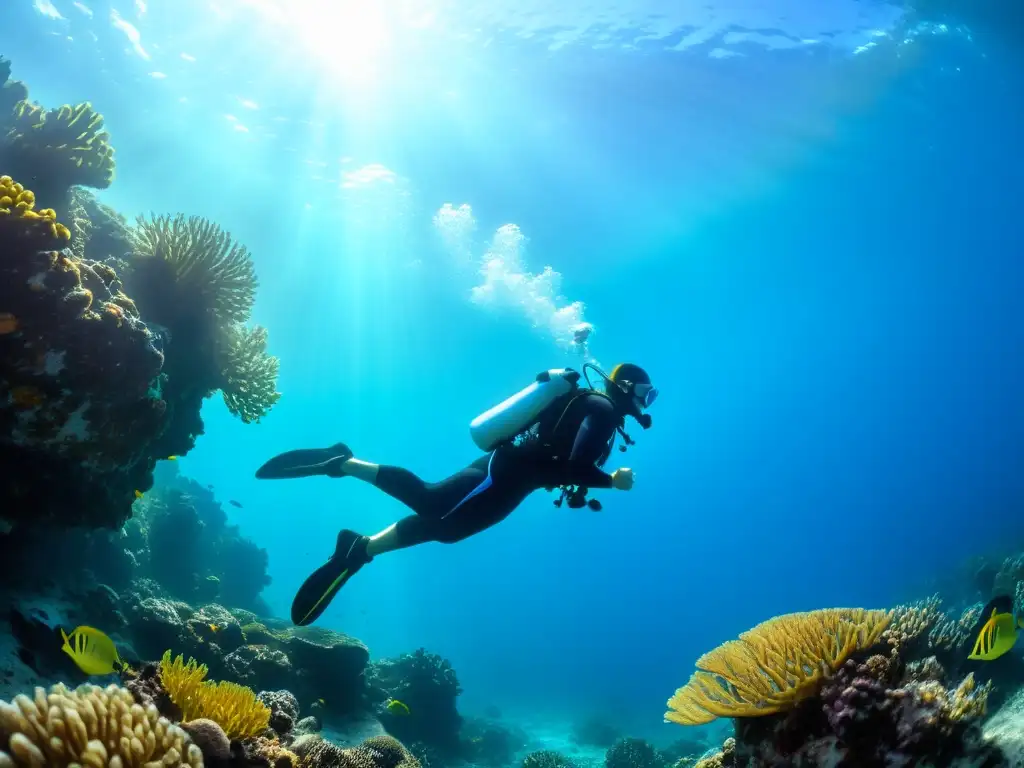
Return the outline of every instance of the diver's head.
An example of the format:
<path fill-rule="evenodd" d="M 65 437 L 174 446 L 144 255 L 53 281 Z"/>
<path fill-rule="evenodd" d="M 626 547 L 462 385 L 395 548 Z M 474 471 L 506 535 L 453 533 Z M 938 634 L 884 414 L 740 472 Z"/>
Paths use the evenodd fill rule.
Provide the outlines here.
<path fill-rule="evenodd" d="M 606 393 L 625 411 L 639 420 L 642 424 L 646 421 L 649 427 L 650 416 L 644 416 L 644 411 L 651 406 L 658 396 L 658 390 L 653 386 L 650 377 L 644 369 L 632 363 L 621 363 L 614 368 L 606 381 Z"/>

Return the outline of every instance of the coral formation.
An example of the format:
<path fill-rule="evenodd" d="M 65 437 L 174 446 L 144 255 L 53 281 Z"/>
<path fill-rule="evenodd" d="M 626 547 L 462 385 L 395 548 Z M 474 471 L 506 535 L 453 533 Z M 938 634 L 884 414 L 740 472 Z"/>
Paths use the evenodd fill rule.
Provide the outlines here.
<path fill-rule="evenodd" d="M 103 130 L 103 117 L 87 102 L 48 110 L 28 100 L 28 90 L 23 83 L 10 80 L 11 70 L 10 62 L 0 57 L 0 167 L 12 175 L 33 180 L 40 200 L 49 207 L 64 210 L 68 203 L 71 187 L 78 185 L 102 189 L 110 186 L 113 180 L 115 165 L 109 134 Z"/>
<path fill-rule="evenodd" d="M 205 680 L 208 669 L 191 658 L 186 664 L 181 655 L 171 659 L 171 651 L 166 651 L 160 663 L 160 681 L 174 703 L 181 711 L 184 722 L 206 719 L 216 722 L 230 738 L 244 738 L 254 736 L 265 730 L 269 725 L 271 710 L 257 699 L 256 695 L 251 689 L 226 681 L 215 682 Z"/>
<path fill-rule="evenodd" d="M 371 664 L 366 673 L 371 698 L 378 706 L 378 714 L 387 731 L 406 743 L 421 742 L 445 755 L 457 754 L 460 748 L 459 733 L 463 721 L 457 711 L 456 700 L 462 689 L 450 663 L 439 656 L 420 649 L 412 654 L 405 654 L 396 659 L 387 659 Z M 383 705 L 391 697 L 406 704 L 411 712 L 408 716 L 390 714 Z"/>
<path fill-rule="evenodd" d="M 222 388 L 229 408 L 246 422 L 259 421 L 276 402 L 277 360 L 268 354 L 266 329 L 241 326 L 251 309 L 258 284 L 249 254 L 213 222 L 156 217 L 132 231 L 121 216 L 75 185 L 107 188 L 114 177 L 113 151 L 101 117 L 88 102 L 49 110 L 28 101 L 28 88 L 11 78 L 11 64 L 0 58 L 0 172 L 6 173 L 0 194 L 0 341 L 4 360 L 0 382 L 0 460 L 7 469 L 0 492 L 13 503 L 5 505 L 3 530 L 27 522 L 91 528 L 119 526 L 129 515 L 135 497 L 151 488 L 153 467 L 159 459 L 187 454 L 203 430 L 200 412 L 203 400 Z M 32 179 L 33 193 L 10 178 Z M 127 297 L 137 287 L 142 307 Z M 56 209 L 67 221 L 58 223 Z"/>
<path fill-rule="evenodd" d="M 397 740 L 388 736 L 375 737 L 365 740 L 358 747 L 341 748 L 316 736 L 308 736 L 294 742 L 292 749 L 299 756 L 302 768 L 419 768 L 419 763 L 407 749 Z"/>
<path fill-rule="evenodd" d="M 48 766 L 52 768 L 81 765 L 100 766 L 146 766 L 157 765 L 202 768 L 203 762 L 200 751 L 183 731 L 158 714 L 155 707 L 144 707 L 134 702 L 131 692 L 113 685 L 106 688 L 88 685 L 72 690 L 58 684 L 47 692 L 38 687 L 33 698 L 20 694 L 12 703 L 0 702 L 0 766 Z"/>
<path fill-rule="evenodd" d="M 630 737 L 619 740 L 607 750 L 605 758 L 605 768 L 665 768 L 666 763 L 663 757 L 651 744 L 644 740 Z"/>
<path fill-rule="evenodd" d="M 877 642 L 890 620 L 888 612 L 859 609 L 826 609 L 776 617 L 762 623 L 701 657 L 697 663 L 698 670 L 684 687 L 678 689 L 668 703 L 667 721 L 688 725 L 706 723 L 719 716 L 744 717 L 768 714 L 788 708 L 801 699 L 816 692 L 825 676 L 840 665 L 855 651 L 869 648 Z"/>
<path fill-rule="evenodd" d="M 6 466 L 0 491 L 6 500 L 3 515 L 10 523 L 39 525 L 52 522 L 93 527 L 117 527 L 129 516 L 136 490 L 149 488 L 154 459 L 147 449 L 165 427 L 164 403 L 154 385 L 164 360 L 131 300 L 122 292 L 116 273 L 104 264 L 80 261 L 61 248 L 67 243 L 67 229 L 55 221 L 52 210 L 35 211 L 33 195 L 5 175 L 0 181 L 2 192 L 0 212 L 0 311 L 14 319 L 11 331 L 0 336 L 0 461 Z"/>
<path fill-rule="evenodd" d="M 552 750 L 539 750 L 527 754 L 522 761 L 521 768 L 574 768 L 575 764 L 567 757 L 559 752 Z"/>
<path fill-rule="evenodd" d="M 270 410 L 280 397 L 276 387 L 279 365 L 278 359 L 267 354 L 267 330 L 259 325 L 252 329 L 241 326 L 228 328 L 221 356 L 222 380 L 220 384 L 223 398 L 228 409 L 245 423 L 259 422 Z"/>
<path fill-rule="evenodd" d="M 128 230 L 131 252 L 122 263 L 126 281 L 146 319 L 163 339 L 168 383 L 164 390 L 172 415 L 172 424 L 161 444 L 168 453 L 181 454 L 188 451 L 204 429 L 198 412 L 203 400 L 222 389 L 229 410 L 247 423 L 259 421 L 280 398 L 276 388 L 278 361 L 267 353 L 267 332 L 262 328 L 248 329 L 243 325 L 251 311 L 258 283 L 249 252 L 215 224 L 199 217 L 178 216 L 139 217 L 136 226 Z"/>

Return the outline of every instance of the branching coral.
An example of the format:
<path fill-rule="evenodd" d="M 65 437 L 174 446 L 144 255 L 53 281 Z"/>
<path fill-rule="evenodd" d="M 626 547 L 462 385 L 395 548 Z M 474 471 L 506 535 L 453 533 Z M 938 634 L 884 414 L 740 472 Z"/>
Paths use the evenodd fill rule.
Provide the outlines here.
<path fill-rule="evenodd" d="M 172 660 L 169 649 L 161 659 L 160 670 L 161 683 L 175 705 L 180 708 L 184 721 L 207 719 L 217 723 L 230 738 L 245 738 L 258 735 L 268 727 L 271 710 L 258 700 L 255 693 L 250 689 L 233 683 L 205 681 L 208 668 L 190 659 L 186 665 L 181 654 Z"/>
<path fill-rule="evenodd" d="M 40 688 L 36 689 L 34 699 L 24 695 L 16 697 L 12 703 L 0 702 L 0 768 L 82 766 L 132 768 L 158 765 L 203 768 L 202 754 L 182 730 L 160 716 L 155 707 L 136 704 L 128 691 L 113 685 L 106 688 L 88 685 L 72 690 L 58 684 L 47 692 Z"/>
<path fill-rule="evenodd" d="M 707 723 L 720 716 L 745 717 L 764 715 L 790 708 L 799 700 L 815 693 L 826 675 L 843 663 L 854 651 L 866 649 L 877 643 L 890 620 L 889 612 L 860 609 L 826 609 L 775 617 L 740 635 L 738 640 L 730 641 L 701 657 L 690 681 L 669 700 L 665 721 L 688 725 Z"/>
<path fill-rule="evenodd" d="M 240 325 L 228 329 L 221 358 L 221 367 L 223 374 L 221 385 L 224 401 L 230 411 L 245 423 L 259 422 L 280 398 L 276 385 L 279 366 L 278 359 L 267 354 L 267 330 L 259 325 L 252 329 Z"/>
<path fill-rule="evenodd" d="M 0 310 L 10 320 L 0 341 L 0 461 L 6 467 L 1 485 L 7 519 L 56 520 L 87 526 L 118 526 L 129 514 L 135 491 L 149 489 L 154 460 L 148 450 L 165 427 L 165 404 L 157 388 L 164 359 L 133 303 L 123 292 L 116 273 L 106 265 L 80 260 L 60 249 L 67 244 L 68 232 L 48 210 L 35 210 L 33 194 L 5 176 L 0 183 Z"/>
<path fill-rule="evenodd" d="M 166 266 L 176 290 L 193 302 L 193 311 L 213 313 L 223 324 L 245 322 L 249 317 L 255 298 L 258 282 L 248 250 L 234 241 L 229 234 L 214 223 L 200 217 L 173 216 L 140 217 L 131 235 L 136 269 L 143 267 L 138 262 L 154 261 Z"/>

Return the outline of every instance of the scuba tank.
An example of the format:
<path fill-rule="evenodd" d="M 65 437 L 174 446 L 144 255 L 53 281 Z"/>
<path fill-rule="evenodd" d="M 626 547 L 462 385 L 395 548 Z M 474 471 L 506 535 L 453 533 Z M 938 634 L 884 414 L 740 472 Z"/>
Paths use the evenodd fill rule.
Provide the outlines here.
<path fill-rule="evenodd" d="M 478 448 L 485 452 L 490 452 L 503 442 L 511 440 L 534 424 L 546 408 L 554 402 L 577 388 L 580 373 L 567 368 L 540 372 L 533 383 L 477 417 L 470 424 L 471 437 Z"/>

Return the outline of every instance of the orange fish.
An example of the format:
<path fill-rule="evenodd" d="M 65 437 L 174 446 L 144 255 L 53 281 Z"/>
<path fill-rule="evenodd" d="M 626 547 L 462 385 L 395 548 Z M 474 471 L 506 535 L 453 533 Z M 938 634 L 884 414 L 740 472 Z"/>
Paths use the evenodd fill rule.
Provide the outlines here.
<path fill-rule="evenodd" d="M 11 389 L 11 399 L 16 406 L 25 408 L 38 406 L 44 402 L 44 396 L 37 388 L 30 386 L 20 386 Z"/>
<path fill-rule="evenodd" d="M 12 333 L 18 330 L 18 320 L 13 314 L 4 312 L 0 314 L 0 335 L 4 335 Z"/>

